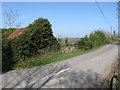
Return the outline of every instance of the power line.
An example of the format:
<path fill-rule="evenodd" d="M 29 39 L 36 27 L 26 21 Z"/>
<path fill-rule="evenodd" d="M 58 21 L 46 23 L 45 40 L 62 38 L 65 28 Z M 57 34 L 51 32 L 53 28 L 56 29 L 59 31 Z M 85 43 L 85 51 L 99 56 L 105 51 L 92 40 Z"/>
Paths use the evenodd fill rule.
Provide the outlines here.
<path fill-rule="evenodd" d="M 98 2 L 96 1 L 98 0 L 95 0 L 98 7 L 100 11 L 108 25 L 108 26 L 112 27 L 111 26 L 104 14 Z"/>

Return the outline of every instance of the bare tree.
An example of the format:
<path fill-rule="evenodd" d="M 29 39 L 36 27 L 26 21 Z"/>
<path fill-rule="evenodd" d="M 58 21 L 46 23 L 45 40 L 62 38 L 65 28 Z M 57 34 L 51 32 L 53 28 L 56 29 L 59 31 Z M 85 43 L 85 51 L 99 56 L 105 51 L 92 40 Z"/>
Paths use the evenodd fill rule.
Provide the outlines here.
<path fill-rule="evenodd" d="M 14 9 L 10 9 L 9 11 L 5 11 L 4 14 L 4 23 L 6 28 L 17 28 L 21 26 L 21 22 L 19 20 L 20 14 L 16 8 L 16 10 Z"/>

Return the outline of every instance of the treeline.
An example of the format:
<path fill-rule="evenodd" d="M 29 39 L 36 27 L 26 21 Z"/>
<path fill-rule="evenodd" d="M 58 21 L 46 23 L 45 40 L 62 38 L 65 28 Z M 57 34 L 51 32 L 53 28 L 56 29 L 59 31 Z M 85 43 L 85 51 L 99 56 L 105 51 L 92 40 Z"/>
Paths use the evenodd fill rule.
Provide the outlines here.
<path fill-rule="evenodd" d="M 31 58 L 37 55 L 39 55 L 45 52 L 55 51 L 60 49 L 60 47 L 57 40 L 53 35 L 52 29 L 51 26 L 52 26 L 48 20 L 43 18 L 40 18 L 36 20 L 26 28 L 28 28 L 28 30 L 26 30 L 19 36 L 13 39 L 7 40 L 7 37 L 16 29 L 6 29 L 2 30 L 3 35 L 2 36 L 3 40 L 2 49 L 2 67 L 3 71 L 6 71 L 11 70 L 12 66 L 16 63 L 20 61 L 26 60 L 26 58 Z M 5 33 L 6 31 L 6 35 Z"/>

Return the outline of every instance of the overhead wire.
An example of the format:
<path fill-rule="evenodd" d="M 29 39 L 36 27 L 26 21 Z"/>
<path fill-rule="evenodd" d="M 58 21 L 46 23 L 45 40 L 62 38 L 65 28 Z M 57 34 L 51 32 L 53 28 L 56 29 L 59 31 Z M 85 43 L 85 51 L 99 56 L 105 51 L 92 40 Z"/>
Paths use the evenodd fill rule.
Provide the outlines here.
<path fill-rule="evenodd" d="M 96 3 L 100 11 L 108 25 L 108 26 L 112 27 L 111 26 L 109 22 L 105 16 L 98 2 L 96 1 L 98 0 L 95 0 Z"/>

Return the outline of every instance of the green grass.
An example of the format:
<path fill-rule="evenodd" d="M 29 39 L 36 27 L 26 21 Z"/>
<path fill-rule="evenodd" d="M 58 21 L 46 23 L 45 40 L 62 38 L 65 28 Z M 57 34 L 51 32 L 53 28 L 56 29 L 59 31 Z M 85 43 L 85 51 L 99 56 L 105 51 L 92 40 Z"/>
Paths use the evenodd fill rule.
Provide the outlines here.
<path fill-rule="evenodd" d="M 37 66 L 41 66 L 47 64 L 60 61 L 68 59 L 73 57 L 87 53 L 95 50 L 101 47 L 106 45 L 107 44 L 103 44 L 101 45 L 96 47 L 89 50 L 75 51 L 74 52 L 62 53 L 60 51 L 58 52 L 53 52 L 49 53 L 51 52 L 45 54 L 45 56 L 44 54 L 42 58 L 41 55 L 30 59 L 24 60 L 26 61 L 21 61 L 17 63 L 13 66 L 12 65 L 12 69 L 20 69 L 29 68 Z"/>

